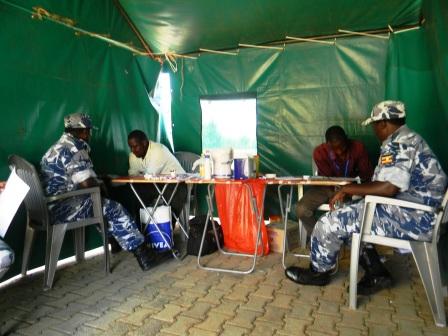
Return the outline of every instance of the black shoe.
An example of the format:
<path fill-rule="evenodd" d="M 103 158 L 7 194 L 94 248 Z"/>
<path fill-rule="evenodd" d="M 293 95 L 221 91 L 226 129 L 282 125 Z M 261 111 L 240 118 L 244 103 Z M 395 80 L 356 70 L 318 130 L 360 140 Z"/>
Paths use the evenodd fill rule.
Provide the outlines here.
<path fill-rule="evenodd" d="M 143 271 L 146 271 L 150 269 L 152 265 L 154 265 L 156 260 L 155 256 L 151 250 L 143 243 L 143 244 L 136 248 L 133 252 L 139 264 L 139 265 Z"/>
<path fill-rule="evenodd" d="M 288 267 L 285 271 L 286 277 L 295 282 L 299 284 L 306 285 L 323 286 L 327 285 L 330 281 L 330 272 L 317 272 L 310 268 L 306 269 L 292 266 L 294 267 Z"/>
<path fill-rule="evenodd" d="M 111 246 L 111 252 L 112 254 L 116 254 L 122 251 L 122 248 L 114 237 L 110 237 L 109 236 L 108 241 Z"/>
<path fill-rule="evenodd" d="M 392 285 L 392 279 L 390 274 L 386 274 L 376 276 L 370 275 L 364 275 L 362 279 L 358 282 L 357 287 L 357 295 L 371 295 L 383 289 L 390 288 Z"/>

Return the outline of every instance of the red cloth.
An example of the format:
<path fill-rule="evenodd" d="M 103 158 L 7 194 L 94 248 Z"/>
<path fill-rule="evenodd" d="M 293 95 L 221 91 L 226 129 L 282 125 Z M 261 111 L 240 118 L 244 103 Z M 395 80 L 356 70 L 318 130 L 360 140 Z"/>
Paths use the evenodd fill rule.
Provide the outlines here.
<path fill-rule="evenodd" d="M 364 146 L 360 141 L 350 140 L 349 146 L 347 150 L 347 155 L 346 160 L 342 161 L 338 160 L 328 144 L 324 143 L 315 148 L 313 153 L 313 157 L 318 169 L 318 173 L 320 176 L 341 177 L 353 177 L 360 176 L 362 181 L 369 181 L 373 174 L 373 169 L 369 159 L 368 154 Z"/>
<path fill-rule="evenodd" d="M 234 251 L 246 253 L 254 253 L 254 249 L 257 231 L 257 223 L 255 215 L 252 210 L 249 195 L 246 187 L 242 184 L 216 184 L 215 191 L 217 208 L 223 230 L 225 247 Z M 249 179 L 242 182 L 248 184 L 252 187 L 252 190 L 256 197 L 258 210 L 263 219 L 264 203 L 264 193 L 266 186 L 265 180 L 257 179 Z M 262 219 L 261 233 L 263 250 L 265 255 L 269 253 L 269 247 L 266 227 Z M 258 248 L 258 253 L 262 253 L 261 244 Z"/>

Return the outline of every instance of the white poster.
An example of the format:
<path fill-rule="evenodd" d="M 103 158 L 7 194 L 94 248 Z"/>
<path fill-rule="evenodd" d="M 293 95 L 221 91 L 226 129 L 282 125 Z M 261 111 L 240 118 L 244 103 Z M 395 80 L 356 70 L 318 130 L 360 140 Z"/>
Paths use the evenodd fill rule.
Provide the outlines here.
<path fill-rule="evenodd" d="M 17 211 L 21 203 L 24 199 L 30 188 L 16 173 L 14 169 L 11 173 L 7 181 L 5 188 L 0 195 L 0 237 L 4 237 L 11 223 L 13 218 Z"/>

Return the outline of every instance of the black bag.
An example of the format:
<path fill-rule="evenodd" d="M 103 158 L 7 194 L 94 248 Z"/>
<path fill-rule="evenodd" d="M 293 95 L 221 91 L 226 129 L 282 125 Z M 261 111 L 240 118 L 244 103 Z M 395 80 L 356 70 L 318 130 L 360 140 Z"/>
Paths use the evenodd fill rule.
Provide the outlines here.
<path fill-rule="evenodd" d="M 205 224 L 207 219 L 207 215 L 200 215 L 191 219 L 189 223 L 190 228 L 189 232 L 189 236 L 187 246 L 187 254 L 196 256 L 199 254 L 199 250 L 203 232 Z M 210 254 L 214 252 L 218 249 L 211 221 L 209 221 L 201 255 L 206 255 Z M 224 240 L 223 234 L 221 226 L 216 223 L 215 227 L 217 232 L 219 242 L 221 247 L 223 246 Z"/>

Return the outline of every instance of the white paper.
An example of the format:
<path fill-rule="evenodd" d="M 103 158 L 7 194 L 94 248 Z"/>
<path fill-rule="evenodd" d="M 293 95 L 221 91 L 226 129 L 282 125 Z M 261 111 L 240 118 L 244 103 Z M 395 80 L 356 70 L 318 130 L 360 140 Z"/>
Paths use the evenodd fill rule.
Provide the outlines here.
<path fill-rule="evenodd" d="M 30 188 L 16 173 L 14 169 L 11 173 L 7 181 L 4 191 L 0 195 L 0 237 L 4 237 L 11 223 L 13 218 L 17 211 L 21 203 L 24 199 Z"/>

